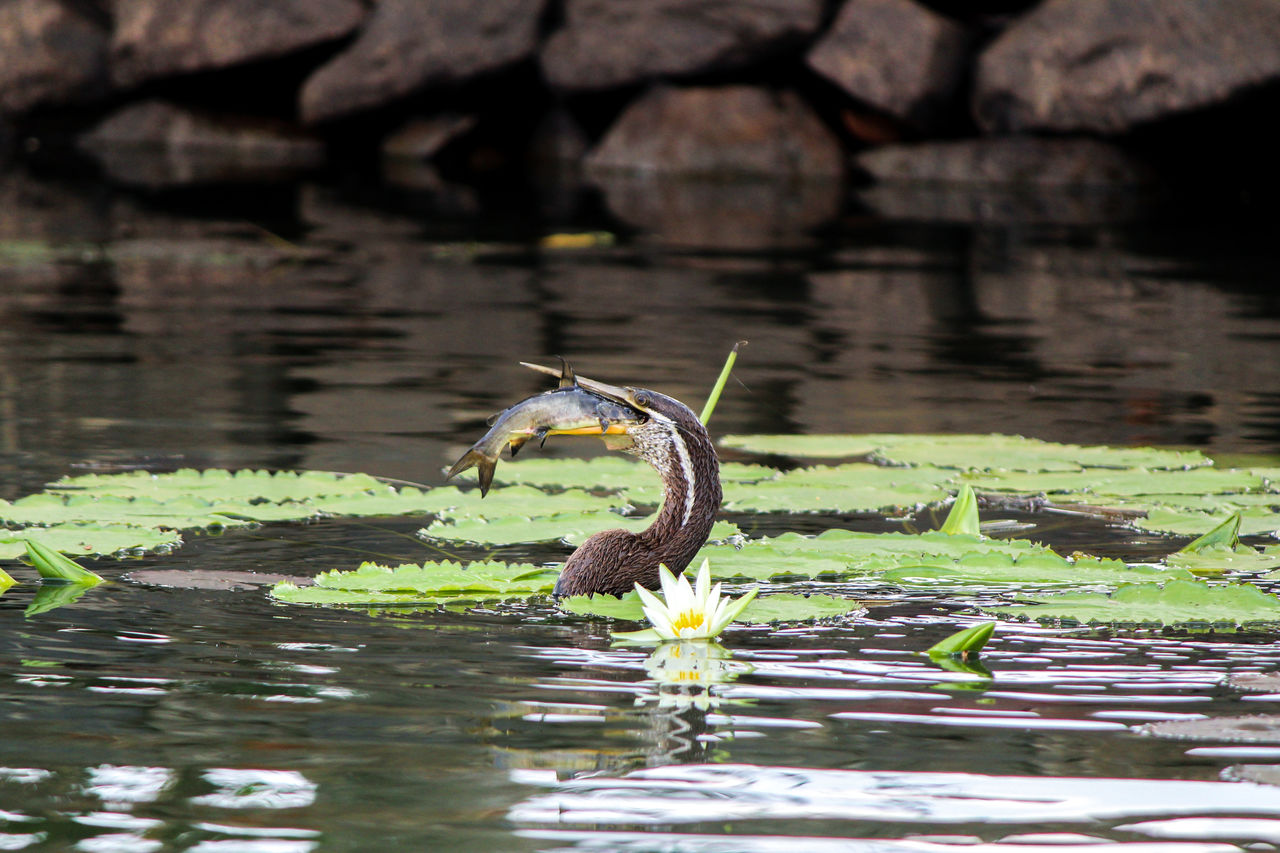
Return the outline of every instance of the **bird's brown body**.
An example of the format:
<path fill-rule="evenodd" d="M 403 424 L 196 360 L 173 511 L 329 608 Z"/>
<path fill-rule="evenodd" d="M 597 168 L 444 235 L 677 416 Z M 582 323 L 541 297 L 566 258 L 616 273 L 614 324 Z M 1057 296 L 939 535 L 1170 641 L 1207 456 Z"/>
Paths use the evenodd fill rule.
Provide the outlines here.
<path fill-rule="evenodd" d="M 541 403 L 542 397 L 531 398 L 516 406 L 539 402 L 536 410 L 529 413 L 527 428 L 515 432 L 522 443 L 525 432 L 541 435 L 600 435 L 609 447 L 644 459 L 660 474 L 664 487 L 663 502 L 652 524 L 639 534 L 619 529 L 602 532 L 591 537 L 570 555 L 553 591 L 556 598 L 600 593 L 621 596 L 638 584 L 653 590 L 660 586 L 659 565 L 679 575 L 707 540 L 722 498 L 718 458 L 708 432 L 695 413 L 678 400 L 647 389 L 614 386 L 579 377 L 566 364 L 561 371 L 534 365 L 525 365 L 561 378 L 562 391 L 571 385 L 574 394 L 596 395 L 604 405 L 590 409 L 599 415 L 599 426 L 584 430 L 575 419 Z M 452 469 L 450 477 L 479 462 L 474 446 Z M 496 451 L 483 457 L 482 486 L 486 487 L 497 458 Z M 501 416 L 494 428 L 504 436 L 508 433 Z M 489 435 L 475 446 L 486 445 Z"/>

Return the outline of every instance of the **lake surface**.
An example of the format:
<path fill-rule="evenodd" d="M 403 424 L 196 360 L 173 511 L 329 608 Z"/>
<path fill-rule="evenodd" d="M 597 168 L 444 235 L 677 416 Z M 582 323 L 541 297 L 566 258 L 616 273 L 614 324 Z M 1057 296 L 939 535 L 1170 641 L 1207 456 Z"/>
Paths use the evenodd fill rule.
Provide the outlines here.
<path fill-rule="evenodd" d="M 334 184 L 140 193 L 13 172 L 0 173 L 0 497 L 13 498 L 75 471 L 218 466 L 358 471 L 433 485 L 497 410 L 546 386 L 516 363 L 568 356 L 585 376 L 654 388 L 699 406 L 734 340 L 748 340 L 712 432 L 1007 432 L 1076 443 L 1187 445 L 1220 457 L 1280 453 L 1280 291 L 1274 287 L 1274 230 L 1257 209 L 915 192 L 798 200 L 718 188 L 686 196 L 613 188 L 601 194 L 371 191 Z M 36 585 L 19 584 L 0 599 L 0 849 L 115 851 L 503 850 L 942 851 L 985 844 L 1031 853 L 1100 842 L 1143 853 L 1270 849 L 1280 842 L 1280 787 L 1225 780 L 1276 769 L 1280 743 L 1181 742 L 1143 735 L 1144 722 L 1276 712 L 1277 694 L 1241 692 L 1224 675 L 1276 669 L 1280 640 L 1267 634 L 1106 633 L 1003 623 L 983 660 L 996 677 L 982 687 L 915 654 L 963 625 L 945 595 L 861 589 L 873 606 L 854 621 L 779 630 L 733 629 L 699 672 L 719 686 L 708 704 L 663 684 L 664 656 L 610 646 L 606 628 L 540 606 L 500 611 L 379 614 L 273 605 L 262 591 L 165 588 L 119 580 L 59 609 L 24 618 Z M 271 526 L 202 538 L 171 555 L 92 564 L 112 580 L 143 567 L 309 574 L 374 559 L 419 561 L 433 556 L 413 535 L 421 518 Z M 1180 542 L 1032 516 L 1029 538 L 1104 554 L 1163 553 Z M 567 547 L 517 548 L 519 558 L 561 560 Z M 596 448 L 553 439 L 545 455 L 594 453 Z M 604 233 L 615 236 L 544 242 L 548 235 Z"/>

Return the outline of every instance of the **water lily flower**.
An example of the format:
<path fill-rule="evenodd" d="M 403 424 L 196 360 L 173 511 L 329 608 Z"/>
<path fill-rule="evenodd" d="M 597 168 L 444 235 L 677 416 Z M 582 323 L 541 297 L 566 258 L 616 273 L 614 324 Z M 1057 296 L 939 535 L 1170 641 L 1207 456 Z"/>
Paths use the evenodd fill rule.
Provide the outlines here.
<path fill-rule="evenodd" d="M 636 589 L 642 603 L 644 612 L 653 627 L 643 631 L 615 634 L 616 638 L 633 642 L 658 642 L 671 640 L 714 639 L 731 623 L 735 620 L 755 597 L 759 589 L 753 589 L 736 600 L 721 596 L 721 583 L 711 585 L 709 561 L 704 559 L 693 587 L 683 573 L 678 579 L 663 565 L 659 570 L 664 601 L 637 583 Z"/>

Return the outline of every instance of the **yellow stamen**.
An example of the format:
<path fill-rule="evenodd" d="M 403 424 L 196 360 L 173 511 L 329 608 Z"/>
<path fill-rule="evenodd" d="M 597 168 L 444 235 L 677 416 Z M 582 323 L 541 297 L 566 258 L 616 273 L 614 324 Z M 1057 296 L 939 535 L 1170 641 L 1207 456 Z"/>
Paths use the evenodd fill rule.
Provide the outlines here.
<path fill-rule="evenodd" d="M 672 622 L 672 628 L 677 632 L 686 628 L 697 628 L 701 626 L 703 622 L 703 614 L 697 610 L 687 610 L 680 613 Z"/>

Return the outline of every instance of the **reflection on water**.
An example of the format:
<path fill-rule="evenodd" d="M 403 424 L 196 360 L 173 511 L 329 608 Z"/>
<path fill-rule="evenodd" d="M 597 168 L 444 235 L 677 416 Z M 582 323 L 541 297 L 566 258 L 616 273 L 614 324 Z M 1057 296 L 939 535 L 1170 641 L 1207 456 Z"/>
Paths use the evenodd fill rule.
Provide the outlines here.
<path fill-rule="evenodd" d="M 145 199 L 12 173 L 0 176 L 0 498 L 22 494 L 78 465 L 160 468 L 207 465 L 356 470 L 435 484 L 491 413 L 544 386 L 515 362 L 564 353 L 586 374 L 702 400 L 732 342 L 751 340 L 714 422 L 717 431 L 1004 431 L 1078 442 L 1194 444 L 1219 453 L 1280 450 L 1280 306 L 1267 278 L 1272 238 L 1251 229 L 1149 222 L 1040 200 L 1039 212 L 949 199 L 935 215 L 915 197 L 863 198 L 870 209 L 910 203 L 900 219 L 876 219 L 857 206 L 819 230 L 838 198 L 761 190 L 652 193 L 627 186 L 504 207 L 482 194 L 367 199 L 327 185 Z M 517 611 L 373 613 L 273 606 L 260 592 L 155 587 L 124 581 L 101 586 L 60 607 L 23 616 L 38 587 L 23 583 L 0 596 L 0 849 L 105 850 L 629 849 L 937 851 L 996 843 L 1028 852 L 1099 841 L 1146 853 L 1232 850 L 1277 840 L 1275 787 L 1221 781 L 1275 756 L 1216 742 L 1184 743 L 1138 734 L 1144 722 L 1266 713 L 1277 698 L 1227 687 L 1223 675 L 1280 667 L 1280 642 L 1261 634 L 1124 636 L 1004 624 L 983 659 L 990 674 L 947 670 L 916 654 L 958 627 L 945 592 L 885 593 L 854 622 L 786 630 L 732 629 L 722 643 L 612 648 L 605 627 L 536 606 Z M 323 522 L 195 537 L 178 553 L 128 562 L 127 569 L 258 571 L 302 576 L 367 558 L 423 560 L 413 521 Z M 539 245 L 548 232 L 617 230 L 616 244 L 561 251 Z M 1069 520 L 1036 528 L 1053 545 L 1078 541 Z M 552 545 L 507 555 L 552 562 L 566 550 Z M 1086 532 L 1122 550 L 1128 537 L 1097 525 Z M 93 568 L 117 582 L 127 568 L 102 560 Z"/>

